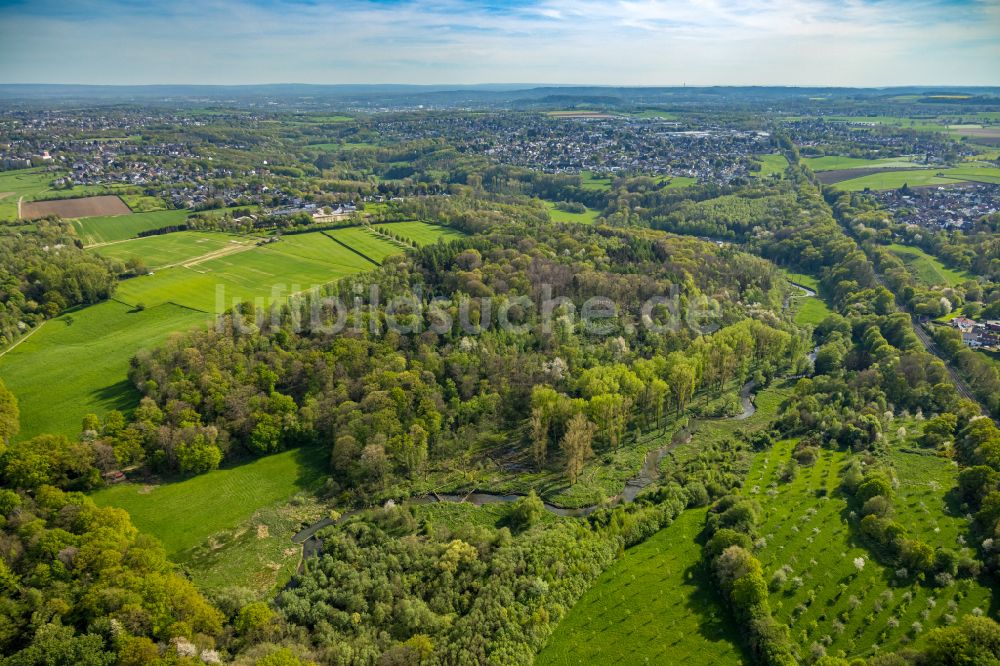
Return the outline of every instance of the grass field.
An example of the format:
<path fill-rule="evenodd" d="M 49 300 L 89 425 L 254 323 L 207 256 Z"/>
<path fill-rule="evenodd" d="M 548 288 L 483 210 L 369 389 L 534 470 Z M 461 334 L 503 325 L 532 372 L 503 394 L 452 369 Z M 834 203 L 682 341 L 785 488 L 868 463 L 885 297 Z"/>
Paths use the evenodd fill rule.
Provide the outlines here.
<path fill-rule="evenodd" d="M 160 197 L 141 195 L 131 195 L 125 194 L 120 196 L 133 212 L 137 213 L 142 212 L 151 212 L 164 210 L 168 209 L 166 203 Z"/>
<path fill-rule="evenodd" d="M 580 173 L 581 181 L 581 185 L 584 189 L 603 190 L 607 190 L 611 188 L 611 178 L 604 176 L 598 176 L 589 171 Z"/>
<path fill-rule="evenodd" d="M 975 278 L 971 274 L 947 268 L 939 259 L 928 254 L 919 248 L 897 244 L 888 245 L 889 250 L 901 259 L 915 278 L 927 286 L 940 285 L 955 286 Z"/>
<path fill-rule="evenodd" d="M 403 249 L 396 244 L 379 237 L 371 231 L 362 227 L 349 227 L 325 232 L 329 236 L 347 245 L 354 250 L 379 263 L 388 256 L 401 253 Z"/>
<path fill-rule="evenodd" d="M 550 218 L 555 222 L 572 222 L 592 224 L 596 221 L 600 214 L 600 211 L 588 208 L 582 213 L 567 212 L 559 209 L 556 203 L 547 201 L 546 200 L 545 204 L 549 211 Z"/>
<path fill-rule="evenodd" d="M 262 305 L 337 279 L 374 268 L 373 264 L 335 242 L 320 232 L 284 236 L 280 241 L 244 251 L 208 260 L 189 267 L 177 266 L 158 271 L 154 274 L 125 280 L 119 285 L 116 298 L 132 305 L 143 303 L 148 306 L 171 302 L 207 312 L 220 313 L 232 307 L 235 300 L 250 301 L 260 300 Z M 395 248 L 386 242 L 372 237 L 376 241 Z"/>
<path fill-rule="evenodd" d="M 889 455 L 889 462 L 895 470 L 900 483 L 897 489 L 894 504 L 897 520 L 908 527 L 911 533 L 934 546 L 955 547 L 960 536 L 968 536 L 968 524 L 961 514 L 960 507 L 948 502 L 949 491 L 955 487 L 959 469 L 947 459 L 932 455 L 895 450 Z M 907 428 L 914 435 L 919 434 L 920 429 L 915 425 Z M 918 450 L 919 446 L 913 445 L 912 450 Z"/>
<path fill-rule="evenodd" d="M 21 196 L 27 199 L 40 198 L 57 193 L 50 186 L 51 181 L 57 176 L 41 168 L 32 168 L 0 172 L 0 219 L 7 219 L 12 220 L 17 218 L 18 206 L 18 200 Z"/>
<path fill-rule="evenodd" d="M 271 599 L 289 582 L 301 558 L 301 547 L 291 543 L 291 537 L 301 529 L 302 525 L 313 523 L 328 514 L 309 492 L 296 492 L 289 503 L 286 498 L 280 498 L 273 504 L 257 509 L 249 518 L 227 526 L 212 534 L 200 544 L 173 555 L 172 559 L 179 564 L 199 588 L 208 592 L 231 587 L 250 589 L 258 599 Z"/>
<path fill-rule="evenodd" d="M 705 508 L 684 512 L 670 525 L 633 548 L 601 575 L 559 624 L 547 645 L 535 660 L 536 666 L 674 664 L 739 664 L 747 662 L 739 646 L 739 636 L 712 589 L 713 584 L 699 566 L 701 547 L 696 538 L 704 526 Z"/>
<path fill-rule="evenodd" d="M 672 176 L 664 189 L 679 189 L 693 185 L 697 182 L 697 178 L 682 176 Z"/>
<path fill-rule="evenodd" d="M 801 291 L 802 295 L 793 297 L 791 304 L 795 311 L 794 320 L 796 324 L 816 326 L 832 313 L 824 300 L 818 296 L 806 296 Z M 811 275 L 783 271 L 788 280 L 804 287 L 811 289 L 818 294 L 819 288 L 819 281 Z"/>
<path fill-rule="evenodd" d="M 132 258 L 141 258 L 149 269 L 156 269 L 169 265 L 193 260 L 235 245 L 241 246 L 252 245 L 255 239 L 221 233 L 185 231 L 145 237 L 93 248 L 89 250 L 122 262 Z"/>
<path fill-rule="evenodd" d="M 788 160 L 781 154 L 767 154 L 755 156 L 763 164 L 759 176 L 764 177 L 774 175 L 782 175 L 788 166 Z"/>
<path fill-rule="evenodd" d="M 781 482 L 781 473 L 791 456 L 795 441 L 787 440 L 756 456 L 744 490 L 761 504 L 763 512 L 759 531 L 763 539 L 756 553 L 768 576 L 786 566 L 787 582 L 771 592 L 771 605 L 776 618 L 790 626 L 793 643 L 798 645 L 800 659 L 810 654 L 816 645 L 826 644 L 825 652 L 833 656 L 842 650 L 848 657 L 869 655 L 876 644 L 882 650 L 891 650 L 912 641 L 919 643 L 929 630 L 949 622 L 945 615 L 962 616 L 977 607 L 988 612 L 991 592 L 973 581 L 960 581 L 949 587 L 938 588 L 906 582 L 891 586 L 895 573 L 878 563 L 858 541 L 847 519 L 847 503 L 837 491 L 841 467 L 850 454 L 844 451 L 823 450 L 815 465 L 800 468 L 793 481 Z M 938 504 L 927 504 L 939 521 L 942 513 Z M 855 558 L 864 558 L 864 568 L 859 572 L 854 565 Z M 901 483 L 923 482 L 901 475 Z M 931 545 L 944 545 L 939 539 Z"/>
<path fill-rule="evenodd" d="M 435 243 L 439 240 L 448 241 L 464 238 L 465 234 L 455 228 L 431 224 L 424 222 L 414 221 L 412 222 L 401 222 L 374 226 L 383 226 L 394 234 L 408 239 L 421 246 Z"/>
<path fill-rule="evenodd" d="M 832 311 L 823 300 L 817 297 L 803 297 L 796 299 L 794 320 L 796 324 L 816 326 L 830 315 Z"/>
<path fill-rule="evenodd" d="M 164 305 L 137 312 L 119 302 L 110 301 L 64 314 L 45 323 L 33 334 L 0 358 L 0 376 L 18 398 L 21 412 L 21 438 L 29 438 L 40 433 L 55 433 L 75 436 L 79 434 L 82 418 L 87 413 L 102 414 L 112 409 L 127 410 L 138 404 L 138 394 L 127 379 L 128 362 L 139 349 L 158 345 L 174 331 L 189 329 L 207 322 L 206 315 L 172 305 Z"/>
<path fill-rule="evenodd" d="M 899 188 L 906 184 L 912 187 L 932 185 L 951 185 L 962 182 L 979 182 L 1000 184 L 1000 168 L 990 167 L 956 167 L 945 169 L 928 169 L 901 171 L 892 171 L 873 174 L 836 183 L 836 187 L 849 191 L 861 191 L 865 189 L 880 190 Z"/>
<path fill-rule="evenodd" d="M 915 166 L 911 160 L 904 157 L 894 158 L 869 159 L 838 156 L 824 156 L 822 157 L 803 158 L 802 162 L 816 172 L 860 168 L 887 167 L 910 167 Z"/>
<path fill-rule="evenodd" d="M 248 519 L 259 509 L 286 501 L 299 491 L 315 489 L 324 478 L 329 452 L 324 446 L 286 451 L 229 468 L 216 470 L 184 480 L 153 485 L 126 483 L 103 489 L 92 494 L 94 501 L 101 506 L 116 506 L 127 510 L 138 528 L 155 536 L 163 542 L 169 556 L 173 557 L 202 544 L 212 535 L 235 526 Z"/>
<path fill-rule="evenodd" d="M 167 210 L 162 211 L 125 215 L 87 218 L 71 221 L 77 234 L 86 246 L 114 242 L 136 237 L 141 232 L 176 225 L 183 224 L 189 214 L 188 210 Z"/>

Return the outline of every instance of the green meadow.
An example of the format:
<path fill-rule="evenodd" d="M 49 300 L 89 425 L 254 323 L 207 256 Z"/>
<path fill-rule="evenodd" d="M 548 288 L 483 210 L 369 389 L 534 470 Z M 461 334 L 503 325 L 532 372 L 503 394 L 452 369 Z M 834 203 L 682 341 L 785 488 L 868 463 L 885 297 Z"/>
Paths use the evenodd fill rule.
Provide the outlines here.
<path fill-rule="evenodd" d="M 142 232 L 170 226 L 183 224 L 190 212 L 186 210 L 165 210 L 156 212 L 136 213 L 129 215 L 107 216 L 76 219 L 71 222 L 77 234 L 86 246 L 102 244 L 134 238 Z"/>
<path fill-rule="evenodd" d="M 671 176 L 664 189 L 679 189 L 693 185 L 697 182 L 696 178 L 684 176 Z"/>
<path fill-rule="evenodd" d="M 693 509 L 684 512 L 670 525 L 628 551 L 601 575 L 558 625 L 546 646 L 535 660 L 535 666 L 679 664 L 703 664 L 707 666 L 747 663 L 739 643 L 740 638 L 713 589 L 713 582 L 700 566 L 701 548 L 698 537 L 704 525 L 706 509 Z"/>
<path fill-rule="evenodd" d="M 780 154 L 766 154 L 756 156 L 756 159 L 761 163 L 762 167 L 758 175 L 764 177 L 775 175 L 782 175 L 788 166 L 788 162 L 784 155 Z"/>
<path fill-rule="evenodd" d="M 138 528 L 155 536 L 163 543 L 171 558 L 200 545 L 217 532 L 228 529 L 250 518 L 257 510 L 289 499 L 299 491 L 316 489 L 325 475 L 328 451 L 325 447 L 295 449 L 256 459 L 250 462 L 201 474 L 187 479 L 150 485 L 123 483 L 97 491 L 90 496 L 100 506 L 115 506 L 127 510 Z"/>
<path fill-rule="evenodd" d="M 206 312 L 220 313 L 232 307 L 235 301 L 260 301 L 265 305 L 313 287 L 329 283 L 352 274 L 373 269 L 373 264 L 319 232 L 304 234 L 288 235 L 275 242 L 185 266 L 175 266 L 147 275 L 126 280 L 119 284 L 116 298 L 132 305 L 142 304 L 149 306 L 171 302 Z"/>
<path fill-rule="evenodd" d="M 836 187 L 849 191 L 861 191 L 867 189 L 880 190 L 901 188 L 904 184 L 911 186 L 950 185 L 963 182 L 979 182 L 995 184 L 1000 183 L 1000 168 L 990 167 L 956 167 L 944 169 L 927 169 L 900 171 L 891 171 L 872 174 L 836 183 Z"/>
<path fill-rule="evenodd" d="M 399 236 L 403 237 L 419 245 L 435 244 L 439 239 L 447 242 L 465 237 L 464 233 L 454 228 L 416 221 L 410 222 L 400 222 L 383 225 L 374 225 L 382 227 Z"/>
<path fill-rule="evenodd" d="M 921 282 L 928 286 L 940 285 L 955 286 L 975 278 L 972 274 L 947 268 L 939 259 L 928 254 L 919 248 L 897 244 L 892 244 L 887 247 L 891 252 L 900 258 L 914 277 Z"/>
<path fill-rule="evenodd" d="M 818 296 L 819 288 L 819 281 L 811 275 L 783 271 L 786 278 L 792 282 L 810 289 L 817 293 L 817 296 L 807 296 L 802 292 L 792 297 L 791 304 L 795 311 L 794 322 L 800 325 L 809 325 L 816 326 L 833 312 L 823 299 Z"/>
<path fill-rule="evenodd" d="M 348 246 L 376 263 L 380 263 L 388 256 L 401 253 L 403 250 L 399 245 L 378 236 L 374 232 L 363 227 L 348 227 L 325 232 L 325 234 Z"/>
<path fill-rule="evenodd" d="M 18 199 L 23 196 L 25 200 L 32 200 L 62 193 L 66 190 L 53 190 L 49 185 L 57 175 L 46 171 L 42 167 L 0 172 L 0 220 L 13 220 L 17 218 L 18 212 Z"/>
<path fill-rule="evenodd" d="M 549 212 L 551 220 L 555 222 L 572 222 L 592 224 L 597 220 L 600 215 L 600 211 L 588 208 L 585 212 L 579 213 L 564 211 L 559 209 L 556 203 L 547 201 L 546 200 L 545 205 Z"/>
<path fill-rule="evenodd" d="M 208 316 L 169 303 L 137 312 L 117 301 L 108 301 L 96 305 L 68 312 L 45 323 L 32 334 L 0 357 L 0 376 L 18 398 L 21 414 L 21 438 L 27 438 L 44 433 L 79 435 L 82 418 L 88 413 L 103 414 L 112 409 L 129 410 L 138 403 L 138 394 L 127 378 L 129 362 L 139 349 L 159 345 L 175 331 L 182 331 L 207 323 Z"/>
<path fill-rule="evenodd" d="M 580 173 L 581 185 L 584 189 L 603 190 L 607 190 L 611 188 L 612 180 L 610 176 L 599 176 L 590 171 Z"/>
<path fill-rule="evenodd" d="M 121 194 L 120 197 L 134 213 L 145 212 L 154 212 L 168 209 L 166 203 L 160 198 L 155 196 L 137 195 Z"/>
<path fill-rule="evenodd" d="M 97 247 L 89 250 L 123 262 L 130 259 L 141 259 L 151 269 L 194 260 L 200 257 L 231 247 L 251 246 L 257 239 L 238 236 L 222 233 L 185 231 L 134 239 Z"/>

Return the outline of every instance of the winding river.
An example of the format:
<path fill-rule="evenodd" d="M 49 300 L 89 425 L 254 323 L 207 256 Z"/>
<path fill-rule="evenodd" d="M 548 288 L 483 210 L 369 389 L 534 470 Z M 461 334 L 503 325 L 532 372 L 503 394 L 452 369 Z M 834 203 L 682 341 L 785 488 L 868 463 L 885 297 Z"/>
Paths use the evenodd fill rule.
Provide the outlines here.
<path fill-rule="evenodd" d="M 659 477 L 659 464 L 668 453 L 677 446 L 689 442 L 693 434 L 690 428 L 684 428 L 674 434 L 669 444 L 649 450 L 637 475 L 627 480 L 621 492 L 605 503 L 575 508 L 560 507 L 543 501 L 544 508 L 552 514 L 567 517 L 584 517 L 601 508 L 610 508 L 620 504 L 633 502 L 643 489 L 655 482 Z M 498 494 L 474 490 L 466 494 L 445 494 L 433 493 L 409 498 L 400 503 L 404 506 L 420 505 L 443 502 L 462 503 L 466 502 L 476 506 L 498 503 L 512 503 L 524 496 L 517 494 Z M 310 525 L 294 535 L 291 542 L 304 545 L 303 559 L 319 551 L 322 543 L 315 535 L 322 529 L 342 522 L 366 509 L 355 509 L 343 513 L 336 519 L 328 517 Z M 730 417 L 718 417 L 722 419 L 746 420 L 757 411 L 752 398 L 756 383 L 752 380 L 744 384 L 739 393 L 743 409 L 740 414 Z"/>
<path fill-rule="evenodd" d="M 606 503 L 576 508 L 564 508 L 543 501 L 545 510 L 553 514 L 566 517 L 584 517 L 601 508 L 607 508 L 634 501 L 644 488 L 654 483 L 659 477 L 659 464 L 675 446 L 689 442 L 693 434 L 690 426 L 675 432 L 669 444 L 649 450 L 637 475 L 627 480 L 621 492 Z M 434 493 L 408 498 L 401 503 L 405 506 L 443 502 L 468 503 L 478 506 L 497 503 L 512 503 L 524 496 L 517 494 L 496 494 L 474 490 L 466 494 L 442 494 Z M 355 509 L 345 512 L 336 519 L 328 517 L 310 525 L 294 535 L 291 542 L 303 545 L 303 561 L 311 555 L 319 552 L 323 542 L 314 536 L 322 529 L 342 522 L 366 509 Z M 734 416 L 708 420 L 720 420 L 724 419 L 745 420 L 755 414 L 754 391 L 757 387 L 756 381 L 750 380 L 741 387 L 740 396 L 742 412 Z M 790 283 L 804 293 L 801 297 L 816 297 L 816 292 L 804 286 L 794 283 Z M 817 347 L 807 356 L 814 362 L 817 351 Z"/>

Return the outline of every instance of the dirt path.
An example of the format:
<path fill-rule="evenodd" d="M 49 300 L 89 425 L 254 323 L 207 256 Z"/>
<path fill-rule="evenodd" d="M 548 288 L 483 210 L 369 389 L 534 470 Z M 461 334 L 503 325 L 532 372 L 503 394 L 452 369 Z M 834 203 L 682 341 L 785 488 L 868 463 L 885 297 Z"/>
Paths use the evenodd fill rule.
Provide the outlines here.
<path fill-rule="evenodd" d="M 16 342 L 5 350 L 0 353 L 0 357 L 2 357 L 14 349 L 36 333 L 46 322 L 44 321 L 35 327 L 29 332 L 23 336 Z"/>
<path fill-rule="evenodd" d="M 233 254 L 245 251 L 257 246 L 252 243 L 240 243 L 233 241 L 223 247 L 195 258 L 169 264 L 157 267 L 157 269 L 163 269 L 178 266 L 182 266 L 185 268 L 192 268 L 192 267 L 210 260 L 216 259 Z"/>

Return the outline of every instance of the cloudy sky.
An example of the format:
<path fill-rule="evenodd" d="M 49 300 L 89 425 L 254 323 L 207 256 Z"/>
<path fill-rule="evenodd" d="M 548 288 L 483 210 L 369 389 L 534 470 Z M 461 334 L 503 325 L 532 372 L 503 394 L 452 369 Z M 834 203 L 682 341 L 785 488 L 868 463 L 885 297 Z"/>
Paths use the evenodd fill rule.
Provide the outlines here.
<path fill-rule="evenodd" d="M 779 84 L 802 85 L 1000 85 L 1000 0 L 527 0 L 474 2 L 465 0 L 172 0 L 0 0 L 0 82 L 90 83 L 95 84 L 202 83 L 223 84 L 291 82 L 312 83 L 576 83 L 642 85 Z"/>

